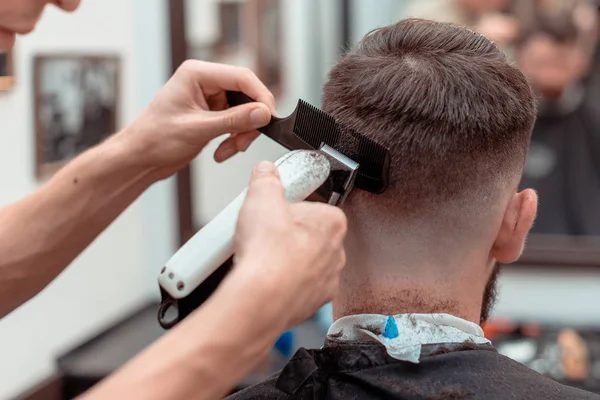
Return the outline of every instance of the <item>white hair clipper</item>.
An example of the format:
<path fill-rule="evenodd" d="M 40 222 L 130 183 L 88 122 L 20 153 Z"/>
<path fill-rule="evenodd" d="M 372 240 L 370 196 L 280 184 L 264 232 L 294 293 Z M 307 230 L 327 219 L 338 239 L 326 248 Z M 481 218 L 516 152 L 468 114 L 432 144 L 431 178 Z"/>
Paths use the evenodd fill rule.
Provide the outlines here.
<path fill-rule="evenodd" d="M 389 165 L 389 156 L 386 149 L 372 141 L 352 133 L 342 132 L 333 119 L 319 110 L 301 101 L 291 117 L 283 119 L 273 117 L 270 124 L 260 131 L 292 151 L 275 162 L 288 202 L 319 201 L 340 206 L 355 186 L 374 193 L 381 193 L 387 185 L 387 169 Z M 162 269 L 158 278 L 162 299 L 158 314 L 158 321 L 163 328 L 170 329 L 202 304 L 211 295 L 233 266 L 233 242 L 238 215 L 246 195 L 245 189 L 222 211 L 177 251 Z M 237 105 L 251 100 L 239 92 L 228 92 L 229 105 Z M 346 149 L 345 154 L 333 148 L 337 143 Z M 175 310 L 177 314 L 173 317 L 167 315 L 168 310 Z"/>
<path fill-rule="evenodd" d="M 168 329 L 184 318 L 207 299 L 230 270 L 232 266 L 233 242 L 238 215 L 245 198 L 247 188 L 222 211 L 187 242 L 163 267 L 159 276 L 162 300 L 159 310 L 159 322 L 162 327 Z M 333 177 L 343 172 L 347 183 L 346 188 L 351 188 L 359 165 L 325 145 L 321 151 L 297 150 L 284 155 L 275 164 L 278 170 L 286 198 L 290 202 L 299 202 L 307 199 L 337 204 L 347 195 L 347 190 L 335 191 Z M 166 317 L 168 309 L 177 309 L 177 317 L 170 319 Z"/>

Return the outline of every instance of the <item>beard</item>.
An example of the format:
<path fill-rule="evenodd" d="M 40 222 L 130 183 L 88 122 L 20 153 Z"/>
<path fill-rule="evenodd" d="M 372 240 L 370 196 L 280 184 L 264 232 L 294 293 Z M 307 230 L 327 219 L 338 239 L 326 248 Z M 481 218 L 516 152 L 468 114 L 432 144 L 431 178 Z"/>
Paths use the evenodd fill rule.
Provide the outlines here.
<path fill-rule="evenodd" d="M 500 270 L 500 263 L 497 262 L 494 267 L 489 279 L 484 290 L 482 302 L 481 314 L 480 319 L 480 324 L 483 325 L 487 321 L 494 306 L 497 300 L 497 296 L 498 278 Z"/>

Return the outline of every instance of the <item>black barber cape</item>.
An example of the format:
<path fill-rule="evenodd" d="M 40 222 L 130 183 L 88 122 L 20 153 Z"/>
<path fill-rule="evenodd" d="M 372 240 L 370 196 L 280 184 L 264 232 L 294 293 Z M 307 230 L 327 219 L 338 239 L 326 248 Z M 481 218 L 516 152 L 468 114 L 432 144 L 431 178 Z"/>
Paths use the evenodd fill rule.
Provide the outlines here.
<path fill-rule="evenodd" d="M 333 400 L 386 399 L 424 399 L 432 400 L 453 399 L 537 399 L 544 400 L 561 399 L 600 399 L 600 396 L 562 385 L 500 354 L 490 345 L 478 346 L 474 344 L 452 345 L 424 345 L 419 364 L 392 359 L 382 344 L 374 342 L 343 342 L 328 338 L 322 350 L 300 349 L 282 371 L 264 382 L 234 394 L 227 398 L 232 400 L 255 399 L 269 400 L 276 399 L 329 399 Z"/>
<path fill-rule="evenodd" d="M 572 87 L 560 101 L 555 103 L 548 102 L 540 104 L 540 114 L 536 122 L 520 189 L 533 188 L 538 192 L 539 200 L 538 214 L 532 233 L 572 235 L 600 235 L 600 156 L 600 108 L 591 92 L 586 92 L 580 87 Z"/>

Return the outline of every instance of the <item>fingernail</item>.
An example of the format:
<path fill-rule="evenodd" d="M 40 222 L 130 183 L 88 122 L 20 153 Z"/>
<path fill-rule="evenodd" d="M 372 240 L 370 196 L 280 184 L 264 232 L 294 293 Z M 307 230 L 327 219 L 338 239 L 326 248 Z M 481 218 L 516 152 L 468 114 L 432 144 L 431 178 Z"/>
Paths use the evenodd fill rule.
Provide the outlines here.
<path fill-rule="evenodd" d="M 221 149 L 220 154 L 221 158 L 223 159 L 227 159 L 231 157 L 236 153 L 236 149 L 233 144 L 234 143 L 228 143 L 226 146 Z"/>
<path fill-rule="evenodd" d="M 275 169 L 275 167 L 273 163 L 266 161 L 261 161 L 256 167 L 256 171 L 259 172 L 273 172 Z"/>
<path fill-rule="evenodd" d="M 265 110 L 261 107 L 260 107 L 253 109 L 250 113 L 250 119 L 252 124 L 257 127 L 261 127 L 268 124 L 270 120 L 270 113 Z"/>

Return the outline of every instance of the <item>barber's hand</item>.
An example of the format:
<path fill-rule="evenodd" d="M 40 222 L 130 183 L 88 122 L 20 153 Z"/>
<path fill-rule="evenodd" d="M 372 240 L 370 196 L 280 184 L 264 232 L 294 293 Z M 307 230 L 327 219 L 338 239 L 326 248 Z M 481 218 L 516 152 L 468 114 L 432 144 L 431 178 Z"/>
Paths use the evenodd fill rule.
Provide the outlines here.
<path fill-rule="evenodd" d="M 302 322 L 315 313 L 320 307 L 333 299 L 338 291 L 340 275 L 346 261 L 343 243 L 346 234 L 347 222 L 345 215 L 339 208 L 321 203 L 304 203 L 288 204 L 275 165 L 263 162 L 256 167 L 253 173 L 245 202 L 240 212 L 235 239 L 235 268 L 232 274 L 265 292 L 269 299 L 263 311 L 271 310 L 276 317 L 281 329 L 288 329 Z"/>
<path fill-rule="evenodd" d="M 223 161 L 240 151 L 245 151 L 251 143 L 259 134 L 256 129 L 268 124 L 275 109 L 275 102 L 272 94 L 249 69 L 227 65 L 190 60 L 182 64 L 149 106 L 143 112 L 132 125 L 119 134 L 144 161 L 154 169 L 160 178 L 168 177 L 189 163 L 203 148 L 209 141 L 225 133 L 231 133 L 232 137 L 223 142 L 216 152 L 214 157 L 218 161 Z M 243 92 L 258 102 L 229 108 L 225 93 L 228 90 Z"/>

